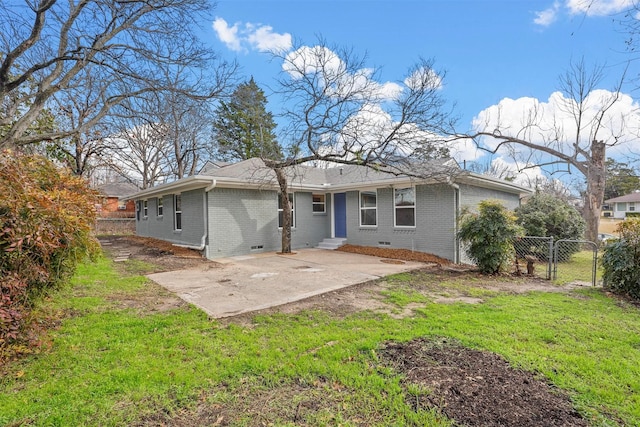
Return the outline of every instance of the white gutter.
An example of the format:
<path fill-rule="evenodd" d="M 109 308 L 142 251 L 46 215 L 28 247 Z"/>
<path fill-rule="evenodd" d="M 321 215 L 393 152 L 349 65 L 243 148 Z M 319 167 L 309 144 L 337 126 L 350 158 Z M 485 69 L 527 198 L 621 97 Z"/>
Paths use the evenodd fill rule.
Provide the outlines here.
<path fill-rule="evenodd" d="M 208 236 L 208 194 L 211 190 L 215 188 L 217 184 L 217 180 L 213 179 L 211 183 L 204 189 L 203 198 L 203 215 L 204 229 L 204 233 L 201 239 L 201 242 L 199 246 L 183 244 L 173 244 L 173 246 L 184 248 L 192 249 L 200 251 L 204 250 L 206 246 L 206 240 Z"/>
<path fill-rule="evenodd" d="M 460 260 L 460 243 L 457 237 L 458 229 L 458 220 L 460 201 L 460 189 L 459 185 L 454 182 L 449 176 L 446 183 L 454 189 L 454 262 L 459 264 Z"/>

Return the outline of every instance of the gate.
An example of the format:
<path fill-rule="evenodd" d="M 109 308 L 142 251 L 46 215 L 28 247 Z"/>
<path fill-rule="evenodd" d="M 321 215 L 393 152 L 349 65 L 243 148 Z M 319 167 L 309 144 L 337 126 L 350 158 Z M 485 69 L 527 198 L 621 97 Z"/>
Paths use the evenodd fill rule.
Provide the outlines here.
<path fill-rule="evenodd" d="M 592 286 L 596 285 L 597 260 L 598 254 L 598 246 L 595 242 L 582 240 L 561 239 L 556 242 L 554 246 L 553 265 L 553 276 L 554 280 L 558 280 L 558 271 L 559 267 L 574 268 L 575 262 L 571 262 L 573 257 L 577 257 L 584 260 L 585 265 L 590 263 L 590 273 L 585 274 L 585 279 L 590 279 Z M 573 272 L 573 276 L 580 272 L 584 271 L 578 263 L 578 270 Z"/>
<path fill-rule="evenodd" d="M 514 249 L 516 254 L 515 259 L 515 268 L 516 274 L 524 273 L 525 269 L 527 274 L 542 277 L 548 280 L 551 280 L 553 253 L 553 237 L 526 236 L 515 239 L 513 243 Z"/>

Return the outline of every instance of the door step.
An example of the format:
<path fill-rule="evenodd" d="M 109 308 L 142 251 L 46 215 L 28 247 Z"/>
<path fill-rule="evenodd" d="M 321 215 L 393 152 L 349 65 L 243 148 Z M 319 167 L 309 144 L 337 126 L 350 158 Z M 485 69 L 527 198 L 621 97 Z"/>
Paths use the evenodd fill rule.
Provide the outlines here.
<path fill-rule="evenodd" d="M 346 238 L 325 238 L 315 247 L 318 248 L 323 249 L 334 250 L 345 244 L 346 244 L 347 240 Z"/>

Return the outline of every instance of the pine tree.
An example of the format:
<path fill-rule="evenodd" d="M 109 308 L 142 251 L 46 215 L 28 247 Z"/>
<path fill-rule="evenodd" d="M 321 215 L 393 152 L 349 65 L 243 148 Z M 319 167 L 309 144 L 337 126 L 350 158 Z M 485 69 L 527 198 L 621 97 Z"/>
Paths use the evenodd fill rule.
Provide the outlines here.
<path fill-rule="evenodd" d="M 267 99 L 262 88 L 261 90 L 252 77 L 248 82 L 242 83 L 235 89 L 228 102 L 221 102 L 215 113 L 216 117 L 213 124 L 216 147 L 216 157 L 224 161 L 243 160 L 255 157 L 272 160 L 278 160 L 282 159 L 282 153 L 274 132 L 276 125 L 270 112 L 266 110 Z"/>

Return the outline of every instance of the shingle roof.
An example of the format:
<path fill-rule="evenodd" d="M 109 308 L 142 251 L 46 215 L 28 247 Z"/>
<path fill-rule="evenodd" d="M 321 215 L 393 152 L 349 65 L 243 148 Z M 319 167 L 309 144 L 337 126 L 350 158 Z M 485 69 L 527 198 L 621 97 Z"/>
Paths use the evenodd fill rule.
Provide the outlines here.
<path fill-rule="evenodd" d="M 303 165 L 291 166 L 286 169 L 289 182 L 301 185 L 320 185 L 357 184 L 375 181 L 396 180 L 404 174 L 395 174 L 383 171 L 393 171 L 394 167 L 382 167 L 378 170 L 370 167 L 355 165 L 338 165 L 330 167 Z M 228 165 L 221 168 L 211 168 L 203 171 L 202 175 L 240 179 L 252 182 L 275 182 L 275 173 L 271 169 L 266 167 L 261 159 L 255 158 Z M 452 164 L 448 158 L 440 160 L 434 160 L 413 165 L 408 169 L 417 176 L 425 176 L 434 175 L 440 172 L 445 173 L 460 169 Z M 395 170 L 401 170 L 397 166 Z"/>
<path fill-rule="evenodd" d="M 633 193 L 606 200 L 605 202 L 608 203 L 613 203 L 636 202 L 640 202 L 640 191 L 638 191 Z"/>
<path fill-rule="evenodd" d="M 139 190 L 137 186 L 128 182 L 111 182 L 96 186 L 96 190 L 100 191 L 103 194 L 108 197 L 123 197 L 134 193 Z"/>

